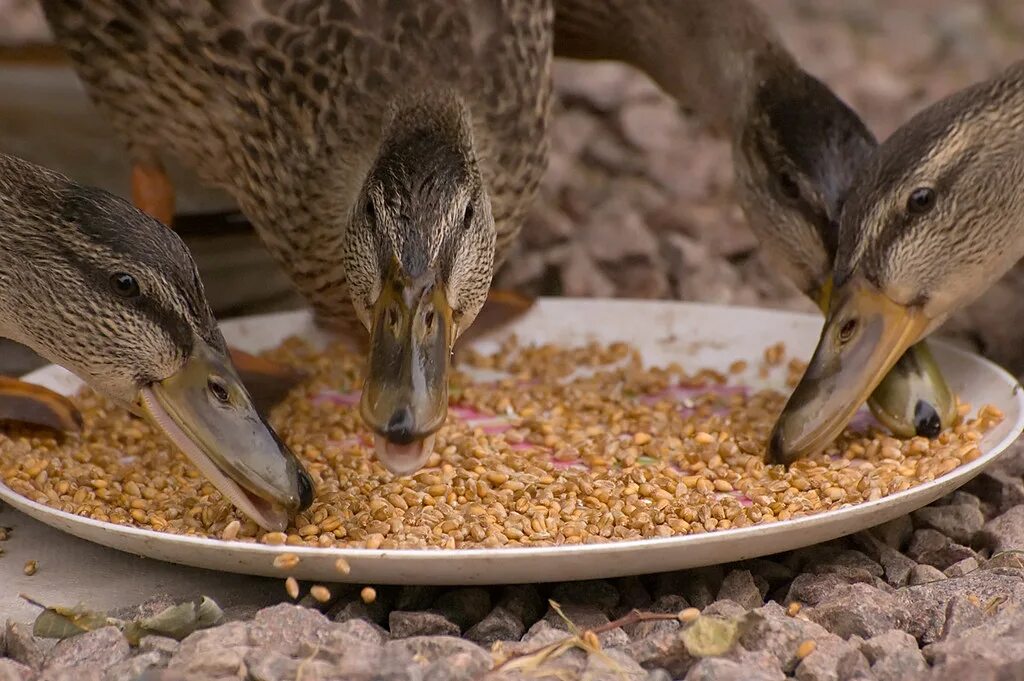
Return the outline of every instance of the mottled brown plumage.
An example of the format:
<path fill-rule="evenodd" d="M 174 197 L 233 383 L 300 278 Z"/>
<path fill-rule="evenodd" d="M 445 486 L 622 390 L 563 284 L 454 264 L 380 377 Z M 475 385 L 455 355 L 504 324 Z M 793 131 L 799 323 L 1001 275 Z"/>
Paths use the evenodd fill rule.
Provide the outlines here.
<path fill-rule="evenodd" d="M 545 167 L 551 48 L 551 2 L 536 0 L 381 2 L 297 0 L 241 0 L 207 3 L 166 0 L 142 3 L 127 0 L 45 1 L 45 11 L 60 43 L 68 50 L 94 99 L 123 136 L 135 161 L 148 162 L 172 153 L 207 180 L 232 194 L 270 249 L 325 322 L 351 327 L 350 291 L 375 292 L 378 266 L 366 250 L 345 256 L 351 228 L 364 227 L 360 197 L 391 130 L 418 128 L 435 132 L 435 153 L 456 149 L 449 166 L 430 169 L 453 176 L 472 166 L 478 167 L 481 210 L 476 212 L 477 229 L 444 236 L 436 226 L 452 195 L 424 193 L 420 204 L 406 205 L 400 192 L 387 195 L 402 220 L 389 226 L 398 244 L 417 232 L 429 241 L 451 237 L 445 247 L 463 246 L 472 265 L 455 293 L 470 321 L 483 301 L 493 268 L 507 254 Z M 391 162 L 406 169 L 409 187 L 427 179 L 419 158 L 404 158 L 400 149 Z M 458 126 L 433 126 L 454 109 L 466 118 Z M 373 306 L 373 299 L 358 299 L 356 310 Z M 466 138 L 449 136 L 464 125 Z M 368 227 L 354 239 L 373 238 Z M 486 223 L 493 214 L 493 233 Z"/>

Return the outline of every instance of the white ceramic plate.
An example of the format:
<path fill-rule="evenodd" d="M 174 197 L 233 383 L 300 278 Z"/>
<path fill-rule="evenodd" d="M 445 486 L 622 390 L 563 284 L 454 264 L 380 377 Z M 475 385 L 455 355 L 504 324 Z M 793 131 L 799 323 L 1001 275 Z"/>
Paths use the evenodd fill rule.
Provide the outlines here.
<path fill-rule="evenodd" d="M 981 441 L 983 456 L 935 481 L 879 500 L 820 514 L 771 524 L 694 535 L 577 546 L 454 550 L 383 550 L 288 547 L 303 560 L 290 574 L 300 579 L 340 582 L 335 566 L 337 557 L 344 557 L 352 567 L 347 582 L 386 584 L 499 584 L 601 578 L 688 568 L 735 561 L 798 548 L 852 533 L 887 521 L 921 507 L 959 487 L 979 473 L 1013 442 L 1024 427 L 1024 396 L 1016 379 L 991 362 L 935 341 L 934 353 L 954 391 L 976 407 L 990 402 L 1004 411 L 1007 418 Z M 643 350 L 645 361 L 658 364 L 678 361 L 685 367 L 714 367 L 724 370 L 737 359 L 748 359 L 753 369 L 742 379 L 748 384 L 783 388 L 783 370 L 768 379 L 758 379 L 756 370 L 766 347 L 782 340 L 790 356 L 809 358 L 823 323 L 820 316 L 744 308 L 666 302 L 546 299 L 509 329 L 525 341 L 577 344 L 589 340 L 632 342 Z M 284 575 L 271 564 L 280 547 L 178 536 L 100 522 L 64 513 L 30 501 L 0 484 L 0 497 L 39 521 L 92 542 L 156 559 L 229 572 L 271 576 Z M 226 321 L 222 326 L 228 342 L 250 352 L 266 349 L 295 334 L 318 338 L 306 313 L 290 313 Z M 80 382 L 62 369 L 50 366 L 28 375 L 26 379 L 69 394 L 78 389 Z M 495 340 L 480 341 L 482 348 Z"/>

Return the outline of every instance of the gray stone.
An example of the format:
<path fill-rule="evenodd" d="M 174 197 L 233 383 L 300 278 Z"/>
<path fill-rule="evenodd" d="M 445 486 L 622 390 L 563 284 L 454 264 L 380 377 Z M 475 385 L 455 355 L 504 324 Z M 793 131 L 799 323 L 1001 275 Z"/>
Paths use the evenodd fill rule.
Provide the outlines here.
<path fill-rule="evenodd" d="M 928 529 L 916 530 L 907 551 L 907 555 L 918 562 L 936 567 L 943 570 L 955 563 L 970 557 L 976 557 L 975 552 L 969 548 L 956 543 L 944 534 L 936 530 Z"/>
<path fill-rule="evenodd" d="M 715 616 L 727 619 L 737 619 L 743 616 L 750 609 L 731 600 L 718 600 L 705 608 L 701 613 L 702 615 Z"/>
<path fill-rule="evenodd" d="M 878 681 L 903 681 L 927 670 L 928 666 L 914 637 L 903 631 L 894 629 L 866 640 L 861 644 L 860 649 L 870 664 L 872 673 Z"/>
<path fill-rule="evenodd" d="M 816 605 L 830 599 L 835 592 L 851 584 L 846 579 L 834 573 L 817 574 L 811 573 L 802 573 L 795 578 L 790 586 L 786 601 L 795 601 L 805 605 Z"/>
<path fill-rule="evenodd" d="M 800 644 L 807 640 L 822 642 L 839 639 L 817 623 L 801 617 L 790 617 L 780 605 L 774 602 L 770 602 L 764 606 L 750 612 L 746 617 L 741 630 L 740 644 L 744 649 L 752 651 L 763 651 L 773 656 L 783 671 L 790 673 L 795 669 L 799 661 L 795 655 Z"/>
<path fill-rule="evenodd" d="M 317 658 L 331 665 L 342 678 L 371 678 L 380 666 L 383 649 L 380 644 L 360 639 L 351 633 L 335 630 L 328 635 L 327 639 L 315 645 L 305 646 L 298 655 L 299 659 Z"/>
<path fill-rule="evenodd" d="M 863 583 L 858 583 L 841 586 L 826 600 L 811 608 L 805 609 L 806 616 L 842 638 L 847 638 L 853 635 L 869 638 L 893 628 L 898 628 L 906 622 L 909 614 L 897 599 L 881 590 Z"/>
<path fill-rule="evenodd" d="M 489 592 L 485 589 L 477 587 L 455 589 L 443 593 L 434 604 L 434 609 L 441 613 L 449 620 L 457 625 L 461 630 L 465 630 L 479 622 L 486 616 L 491 609 L 491 600 Z"/>
<path fill-rule="evenodd" d="M 171 638 L 162 636 L 153 635 L 144 637 L 139 641 L 138 650 L 141 653 L 153 652 L 158 653 L 166 659 L 171 657 L 179 648 L 179 642 Z"/>
<path fill-rule="evenodd" d="M 441 658 L 431 663 L 425 670 L 423 674 L 424 681 L 477 681 L 490 667 L 491 663 L 489 659 L 474 653 L 460 652 L 453 655 Z"/>
<path fill-rule="evenodd" d="M 870 532 L 887 545 L 897 550 L 903 550 L 909 541 L 914 531 L 913 525 L 910 515 L 899 517 L 881 525 L 872 528 Z"/>
<path fill-rule="evenodd" d="M 25 625 L 8 621 L 5 628 L 5 642 L 6 654 L 10 659 L 37 670 L 43 667 L 48 651 L 54 646 L 54 640 L 40 639 L 33 636 L 30 629 Z"/>
<path fill-rule="evenodd" d="M 956 598 L 964 599 L 967 603 L 976 604 L 984 610 L 993 607 L 1011 607 L 1024 605 L 1024 583 L 1018 575 L 1004 575 L 993 570 L 975 572 L 957 579 L 947 579 L 902 589 L 894 596 L 899 608 L 906 612 L 908 616 L 902 628 L 924 644 L 935 642 L 944 637 L 952 601 Z M 970 621 L 974 620 L 962 608 L 957 615 Z"/>
<path fill-rule="evenodd" d="M 474 643 L 453 636 L 416 636 L 387 642 L 384 647 L 384 657 L 395 656 L 399 658 L 406 657 L 417 661 L 422 665 L 428 665 L 442 659 L 452 659 L 459 655 L 460 664 L 467 668 L 490 669 L 491 659 L 489 652 Z"/>
<path fill-rule="evenodd" d="M 717 598 L 721 600 L 731 600 L 745 609 L 753 609 L 763 605 L 763 594 L 755 582 L 752 573 L 748 570 L 733 570 L 728 573 L 723 580 Z"/>
<path fill-rule="evenodd" d="M 682 577 L 682 589 L 656 593 L 656 597 L 667 593 L 681 593 L 692 607 L 702 609 L 714 601 L 724 578 L 724 572 L 719 566 L 705 568 L 679 573 L 673 573 Z"/>
<path fill-rule="evenodd" d="M 617 589 L 607 580 L 570 581 L 558 585 L 552 590 L 551 599 L 562 605 L 572 604 L 597 606 L 604 613 L 611 614 L 620 601 L 620 595 Z"/>
<path fill-rule="evenodd" d="M 799 681 L 845 681 L 849 679 L 863 678 L 869 674 L 869 665 L 867 659 L 856 647 L 845 641 L 833 638 L 818 642 L 814 650 L 798 664 L 794 677 Z"/>
<path fill-rule="evenodd" d="M 973 557 L 969 557 L 952 565 L 944 570 L 944 574 L 950 578 L 955 578 L 964 576 L 975 570 L 979 569 L 979 561 Z"/>
<path fill-rule="evenodd" d="M 607 624 L 611 621 L 599 608 L 593 605 L 577 604 L 566 604 L 561 606 L 562 614 L 581 631 L 596 628 Z M 603 647 L 613 647 L 629 643 L 629 638 L 621 628 L 616 628 L 597 635 Z M 545 616 L 544 620 L 553 627 L 557 629 L 568 630 L 568 625 L 562 617 L 552 609 Z"/>
<path fill-rule="evenodd" d="M 512 585 L 504 588 L 503 593 L 497 604 L 520 617 L 528 627 L 542 617 L 546 609 L 546 603 L 534 585 Z"/>
<path fill-rule="evenodd" d="M 399 590 L 393 607 L 398 610 L 413 610 L 426 609 L 432 605 L 441 592 L 441 588 L 437 586 L 402 586 Z"/>
<path fill-rule="evenodd" d="M 995 553 L 1016 550 L 1024 550 L 1024 504 L 1012 507 L 1002 514 L 984 524 L 978 538 L 981 543 Z"/>
<path fill-rule="evenodd" d="M 183 673 L 188 679 L 203 678 L 245 678 L 248 673 L 244 658 L 254 649 L 246 647 L 236 646 L 224 648 L 215 647 L 204 651 L 200 655 L 185 657 L 179 653 L 172 658 L 168 665 L 168 669 Z"/>
<path fill-rule="evenodd" d="M 253 621 L 248 624 L 249 634 L 248 645 L 265 650 L 274 650 L 290 657 L 296 656 L 303 645 L 315 644 L 323 641 L 336 625 L 318 611 L 296 605 L 283 603 L 260 610 Z"/>
<path fill-rule="evenodd" d="M 920 509 L 913 514 L 914 520 L 921 526 L 938 530 L 959 544 L 969 545 L 973 537 L 982 527 L 985 520 L 978 504 L 951 504 L 939 506 L 931 506 Z"/>
<path fill-rule="evenodd" d="M 85 665 L 93 665 L 104 667 L 120 662 L 130 656 L 129 644 L 118 628 L 110 626 L 87 632 L 59 641 L 52 649 L 48 655 L 45 663 L 47 668 L 58 668 Z"/>
<path fill-rule="evenodd" d="M 580 681 L 603 681 L 607 679 L 621 679 L 621 681 L 646 681 L 648 673 L 640 664 L 621 649 L 609 649 L 604 651 L 599 655 L 589 655 Z"/>
<path fill-rule="evenodd" d="M 433 636 L 437 635 L 458 636 L 461 631 L 459 626 L 449 620 L 442 614 L 430 611 L 411 611 L 393 610 L 389 616 L 389 628 L 393 638 L 404 638 L 412 636 Z"/>
<path fill-rule="evenodd" d="M 770 588 L 774 588 L 792 580 L 796 575 L 795 571 L 791 568 L 780 562 L 767 559 L 753 559 L 741 562 L 740 567 L 749 570 L 751 574 L 764 580 L 769 584 Z"/>
<path fill-rule="evenodd" d="M 4 658 L 0 658 L 0 681 L 34 681 L 36 674 L 33 669 L 12 659 Z"/>
<path fill-rule="evenodd" d="M 984 471 L 966 485 L 965 489 L 972 492 L 981 498 L 994 505 L 995 513 L 1004 513 L 1017 505 L 1024 505 L 1024 482 L 1019 475 L 1012 475 L 1000 470 Z"/>
<path fill-rule="evenodd" d="M 212 675 L 232 676 L 245 674 L 244 658 L 250 649 L 248 624 L 240 622 L 230 622 L 213 628 L 196 631 L 188 636 L 182 641 L 168 664 L 168 668 L 191 675 L 207 674 Z"/>
<path fill-rule="evenodd" d="M 656 668 L 648 672 L 645 681 L 673 681 L 672 675 L 664 669 Z"/>
<path fill-rule="evenodd" d="M 274 651 L 252 650 L 245 658 L 247 672 L 246 681 L 301 681 L 305 679 L 315 679 L 319 681 L 370 681 L 373 677 L 374 669 L 361 675 L 351 673 L 351 669 L 343 669 L 318 659 L 296 659 Z"/>
<path fill-rule="evenodd" d="M 747 652 L 737 656 L 733 659 L 709 657 L 703 658 L 693 666 L 685 677 L 685 681 L 784 681 L 786 677 L 779 667 L 775 658 L 765 653 Z"/>
<path fill-rule="evenodd" d="M 358 619 L 353 619 L 339 624 L 331 629 L 329 637 L 338 636 L 346 636 L 370 645 L 378 646 L 383 644 L 389 637 L 388 631 L 379 626 L 366 620 Z"/>
<path fill-rule="evenodd" d="M 942 571 L 935 567 L 930 565 L 916 565 L 912 570 L 909 576 L 908 583 L 911 586 L 916 586 L 942 580 L 947 579 L 946 574 Z"/>
<path fill-rule="evenodd" d="M 151 651 L 140 654 L 113 664 L 107 668 L 105 672 L 104 681 L 135 681 L 149 669 L 163 666 L 168 659 L 156 651 Z"/>
<path fill-rule="evenodd" d="M 646 669 L 663 669 L 670 673 L 673 678 L 679 678 L 685 675 L 696 660 L 689 652 L 682 638 L 680 630 L 677 626 L 675 630 L 663 630 L 657 631 L 641 639 L 632 642 L 625 647 L 624 651 Z"/>
<path fill-rule="evenodd" d="M 340 623 L 358 619 L 374 623 L 378 625 L 386 623 L 390 609 L 388 604 L 376 601 L 370 604 L 366 604 L 359 598 L 338 604 L 329 612 L 332 620 Z"/>
<path fill-rule="evenodd" d="M 853 542 L 859 546 L 867 555 L 881 565 L 884 578 L 889 585 L 896 587 L 903 586 L 907 583 L 911 571 L 917 563 L 894 548 L 890 546 L 869 531 L 856 534 L 852 538 Z"/>
<path fill-rule="evenodd" d="M 628 576 L 614 580 L 614 585 L 620 596 L 619 605 L 612 611 L 616 617 L 620 616 L 633 609 L 649 609 L 652 604 L 652 598 L 641 578 L 634 576 Z"/>
<path fill-rule="evenodd" d="M 68 667 L 56 668 L 47 671 L 39 675 L 39 681 L 103 681 L 103 669 L 95 665 L 81 665 L 76 667 Z"/>
<path fill-rule="evenodd" d="M 642 639 L 656 632 L 666 630 L 676 631 L 679 627 L 679 623 L 677 619 L 657 620 L 644 621 L 624 626 L 623 629 L 632 640 Z M 649 606 L 648 611 L 658 613 L 671 613 L 676 614 L 690 606 L 681 595 L 669 594 L 660 597 Z"/>
<path fill-rule="evenodd" d="M 856 550 L 848 549 L 831 556 L 824 561 L 812 566 L 812 571 L 820 574 L 833 573 L 843 576 L 850 574 L 858 574 L 858 579 L 847 579 L 847 581 L 857 581 L 870 582 L 872 577 L 881 577 L 885 574 L 882 566 L 863 552 Z"/>
<path fill-rule="evenodd" d="M 526 627 L 521 619 L 503 606 L 497 606 L 479 622 L 468 630 L 465 635 L 468 639 L 480 644 L 491 644 L 497 641 L 520 640 L 526 631 Z"/>

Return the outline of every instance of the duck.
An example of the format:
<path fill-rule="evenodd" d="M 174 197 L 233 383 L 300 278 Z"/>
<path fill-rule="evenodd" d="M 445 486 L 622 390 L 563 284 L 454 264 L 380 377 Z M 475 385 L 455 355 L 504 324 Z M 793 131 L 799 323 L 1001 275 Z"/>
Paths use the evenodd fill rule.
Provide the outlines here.
<path fill-rule="evenodd" d="M 359 412 L 374 436 L 376 457 L 395 474 L 412 473 L 431 455 L 433 436 L 447 418 L 447 381 L 454 342 L 472 324 L 486 300 L 494 270 L 506 259 L 546 166 L 553 12 L 550 0 L 424 1 L 413 3 L 322 1 L 197 3 L 90 0 L 86 2 L 46 2 L 41 4 L 58 43 L 68 52 L 91 97 L 126 142 L 133 167 L 133 203 L 166 223 L 173 214 L 173 190 L 164 171 L 164 156 L 173 155 L 205 181 L 226 190 L 311 307 L 319 324 L 343 337 L 356 338 L 367 359 Z"/>
<path fill-rule="evenodd" d="M 831 268 L 834 211 L 852 165 L 874 146 L 859 119 L 783 50 L 766 19 L 747 1 L 710 2 L 541 0 L 429 1 L 383 5 L 361 0 L 208 3 L 43 0 L 42 6 L 58 43 L 65 48 L 93 100 L 125 140 L 132 160 L 133 203 L 166 223 L 173 219 L 174 192 L 162 163 L 169 154 L 232 196 L 325 327 L 358 339 L 367 361 L 359 412 L 374 436 L 376 457 L 395 474 L 413 473 L 429 458 L 434 434 L 446 420 L 450 352 L 485 307 L 493 273 L 508 257 L 546 166 L 553 57 L 610 58 L 636 63 L 679 100 L 693 104 L 732 133 L 743 196 L 760 223 L 765 244 L 788 255 L 788 272 L 819 300 Z M 899 426 L 913 430 L 934 425 L 908 411 L 905 403 L 931 405 L 925 415 L 948 414 L 941 374 L 907 361 L 874 400 Z"/>
<path fill-rule="evenodd" d="M 786 465 L 824 450 L 844 428 L 860 400 L 874 388 L 904 350 L 932 333 L 954 312 L 973 302 L 1024 256 L 1024 60 L 991 77 L 944 98 L 916 114 L 890 136 L 856 174 L 842 211 L 834 273 L 834 289 L 822 333 L 807 369 L 776 422 L 768 444 L 769 460 Z"/>
<path fill-rule="evenodd" d="M 823 312 L 828 310 L 837 245 L 839 215 L 853 176 L 877 148 L 877 140 L 855 111 L 824 83 L 803 69 L 786 47 L 763 10 L 746 0 L 601 0 L 558 0 L 555 5 L 555 55 L 582 60 L 615 60 L 630 64 L 646 74 L 667 94 L 714 133 L 731 143 L 738 201 L 767 259 Z M 955 399 L 925 342 L 910 347 L 866 401 L 876 418 L 896 435 L 934 437 L 957 417 Z"/>
<path fill-rule="evenodd" d="M 27 346 L 46 359 L 71 371 L 96 391 L 153 424 L 168 437 L 224 496 L 266 530 L 284 530 L 290 518 L 313 503 L 313 481 L 307 471 L 257 411 L 233 364 L 189 251 L 175 233 L 126 201 L 101 190 L 76 183 L 62 175 L 13 156 L 0 154 L 0 336 Z M 44 388 L 7 380 L 1 387 L 8 407 L 19 399 L 49 414 L 25 421 L 81 428 L 79 413 L 67 401 Z"/>

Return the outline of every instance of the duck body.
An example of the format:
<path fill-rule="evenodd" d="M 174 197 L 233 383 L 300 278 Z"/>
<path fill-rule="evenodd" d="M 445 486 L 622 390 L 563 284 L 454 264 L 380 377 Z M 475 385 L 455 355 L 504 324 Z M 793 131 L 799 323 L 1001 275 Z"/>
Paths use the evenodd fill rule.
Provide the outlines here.
<path fill-rule="evenodd" d="M 124 201 L 100 190 L 81 186 L 60 175 L 11 156 L 0 154 L 0 335 L 27 345 L 45 358 L 72 371 L 94 389 L 155 423 L 231 501 L 265 527 L 283 530 L 290 514 L 311 503 L 312 483 L 302 466 L 256 411 L 235 370 L 206 298 L 193 261 L 181 240 L 170 230 Z M 11 386 L 3 385 L 0 394 L 8 399 Z M 26 394 L 45 400 L 41 389 Z"/>
<path fill-rule="evenodd" d="M 468 112 L 472 141 L 497 231 L 495 261 L 500 263 L 517 232 L 546 165 L 546 133 L 550 94 L 550 2 L 531 0 L 388 2 L 294 0 L 287 2 L 196 3 L 161 0 L 141 4 L 125 0 L 42 3 L 59 40 L 71 55 L 94 100 L 125 139 L 133 159 L 140 164 L 172 153 L 210 182 L 228 191 L 253 223 L 262 239 L 323 319 L 335 323 L 354 322 L 343 255 L 348 218 L 388 132 L 387 121 L 406 103 L 435 99 L 441 108 L 457 100 Z M 428 113 L 418 120 L 429 129 Z"/>
<path fill-rule="evenodd" d="M 552 47 L 551 0 L 376 2 L 358 0 L 204 3 L 115 0 L 42 3 L 58 41 L 68 50 L 89 92 L 127 142 L 138 178 L 136 202 L 168 212 L 146 192 L 161 191 L 161 156 L 171 153 L 209 182 L 230 193 L 322 323 L 370 349 L 360 412 L 377 437 L 377 455 L 394 472 L 412 472 L 430 455 L 430 436 L 443 424 L 447 408 L 447 374 L 451 347 L 483 307 L 494 271 L 508 254 L 546 165 Z"/>
<path fill-rule="evenodd" d="M 819 343 L 807 371 L 776 424 L 771 446 L 779 459 L 790 460 L 822 450 L 848 421 L 858 400 L 875 386 L 902 351 L 936 329 L 952 313 L 976 299 L 1024 255 L 1024 62 L 1018 62 L 993 78 L 960 91 L 923 110 L 895 132 L 856 176 L 843 211 L 835 272 L 836 289 Z"/>

